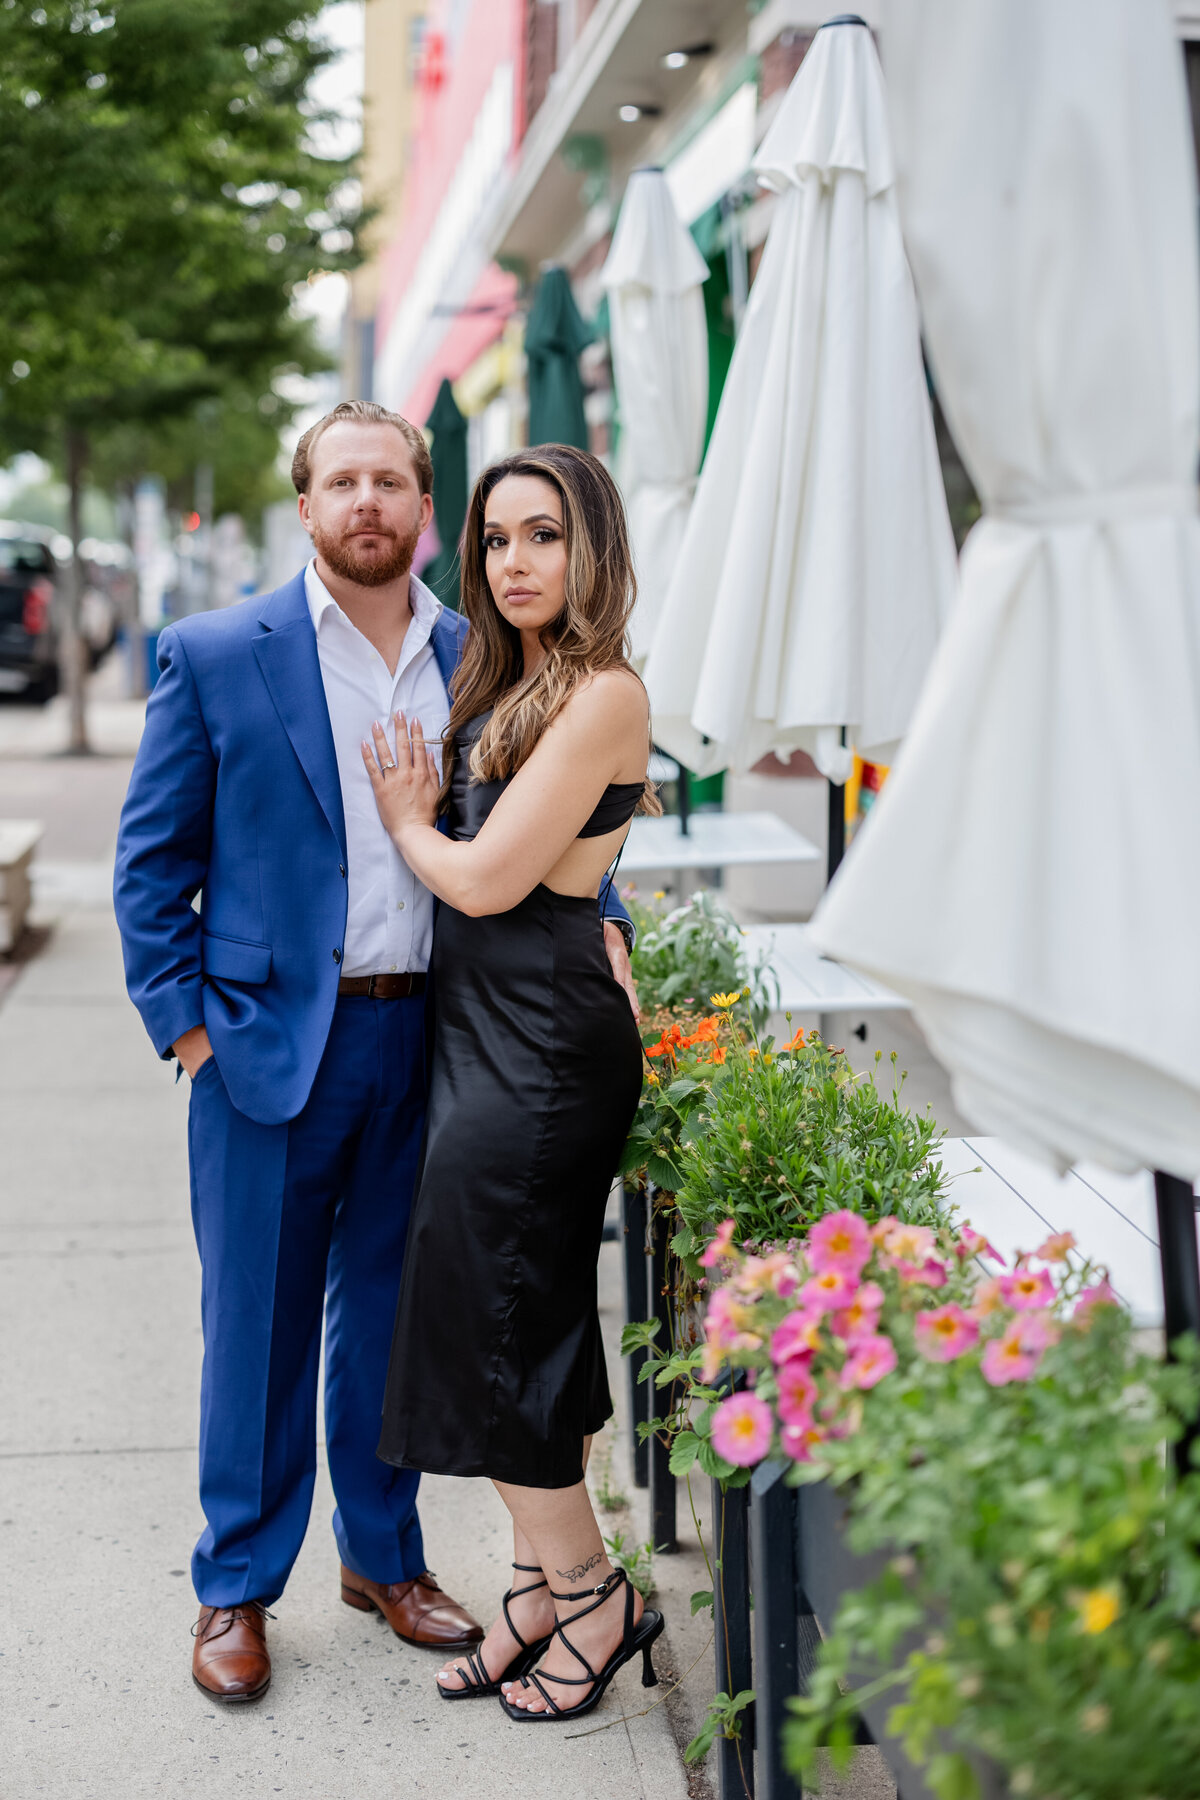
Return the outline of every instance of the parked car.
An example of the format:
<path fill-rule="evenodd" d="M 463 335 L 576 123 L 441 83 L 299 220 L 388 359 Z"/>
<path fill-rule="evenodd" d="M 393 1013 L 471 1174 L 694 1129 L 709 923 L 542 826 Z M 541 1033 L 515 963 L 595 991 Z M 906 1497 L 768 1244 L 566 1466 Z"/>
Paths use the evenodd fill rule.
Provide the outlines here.
<path fill-rule="evenodd" d="M 58 634 L 55 605 L 57 565 L 47 534 L 34 527 L 0 521 L 0 693 L 19 694 L 42 705 L 58 692 Z"/>

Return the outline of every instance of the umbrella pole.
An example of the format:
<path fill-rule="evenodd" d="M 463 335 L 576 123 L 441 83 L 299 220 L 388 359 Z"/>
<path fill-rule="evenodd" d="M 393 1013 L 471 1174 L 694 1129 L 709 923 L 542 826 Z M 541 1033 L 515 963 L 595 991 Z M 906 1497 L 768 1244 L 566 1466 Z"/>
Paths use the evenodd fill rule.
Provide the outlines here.
<path fill-rule="evenodd" d="M 1191 1182 L 1161 1171 L 1154 1171 L 1164 1295 L 1164 1321 L 1168 1357 L 1172 1356 L 1171 1345 L 1179 1336 L 1190 1332 L 1200 1340 L 1200 1258 L 1198 1254 L 1196 1228 L 1196 1198 Z M 1175 1451 L 1177 1467 L 1182 1474 L 1190 1465 L 1191 1446 L 1200 1433 L 1200 1422 L 1193 1421 Z"/>
<path fill-rule="evenodd" d="M 844 857 L 845 849 L 845 790 L 843 785 L 839 785 L 830 780 L 828 786 L 827 881 L 831 881 Z"/>
<path fill-rule="evenodd" d="M 689 823 L 691 808 L 690 785 L 690 773 L 680 762 L 677 786 L 681 837 L 689 836 Z"/>

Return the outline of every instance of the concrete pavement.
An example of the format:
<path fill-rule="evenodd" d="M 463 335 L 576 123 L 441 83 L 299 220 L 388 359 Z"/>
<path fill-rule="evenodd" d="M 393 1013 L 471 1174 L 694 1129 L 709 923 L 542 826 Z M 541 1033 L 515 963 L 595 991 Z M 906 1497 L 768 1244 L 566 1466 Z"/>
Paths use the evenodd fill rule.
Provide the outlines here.
<path fill-rule="evenodd" d="M 449 1708 L 435 1692 L 436 1656 L 404 1646 L 377 1619 L 341 1606 L 330 1518 L 333 1503 L 322 1451 L 309 1538 L 271 1630 L 276 1678 L 262 1704 L 232 1711 L 208 1703 L 190 1682 L 190 1550 L 202 1522 L 195 1493 L 200 1279 L 189 1219 L 185 1143 L 187 1084 L 156 1060 L 124 992 L 116 930 L 103 896 L 121 781 L 108 765 L 53 760 L 52 712 L 20 718 L 0 715 L 0 815 L 30 816 L 15 789 L 40 788 L 33 805 L 55 815 L 52 864 L 66 872 L 39 903 L 59 918 L 47 948 L 6 988 L 0 1012 L 0 1367 L 4 1372 L 0 1433 L 0 1667 L 2 1800 L 143 1800 L 284 1794 L 290 1800 L 348 1800 L 465 1794 L 533 1800 L 684 1800 L 689 1791 L 672 1726 L 677 1701 L 630 1719 L 665 1691 L 643 1694 L 635 1667 L 623 1673 L 577 1735 L 556 1725 L 524 1732 L 487 1701 Z M 432 1568 L 480 1617 L 490 1618 L 510 1574 L 507 1518 L 489 1483 L 427 1479 L 421 1509 Z M 670 1560 L 670 1615 L 687 1614 L 686 1593 L 707 1584 L 698 1550 Z M 605 1250 L 606 1328 L 616 1333 L 616 1246 Z M 137 716 L 114 703 L 111 764 Z M 644 1521 L 618 1511 L 604 1521 L 636 1541 L 647 1536 Z M 688 1631 L 658 1657 L 664 1673 L 690 1640 Z M 77 811 L 78 780 L 94 782 L 91 808 Z M 709 1671 L 703 1662 L 691 1682 L 702 1702 Z"/>

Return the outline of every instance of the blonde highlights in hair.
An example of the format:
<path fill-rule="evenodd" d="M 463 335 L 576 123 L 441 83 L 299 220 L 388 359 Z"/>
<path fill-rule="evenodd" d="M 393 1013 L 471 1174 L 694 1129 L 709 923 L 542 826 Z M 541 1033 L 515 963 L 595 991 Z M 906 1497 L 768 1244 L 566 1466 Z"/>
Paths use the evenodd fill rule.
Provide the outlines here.
<path fill-rule="evenodd" d="M 475 485 L 465 522 L 461 577 L 461 609 L 471 626 L 452 686 L 452 708 L 445 735 L 446 792 L 452 770 L 454 732 L 490 709 L 491 715 L 471 752 L 470 773 L 477 782 L 503 779 L 517 772 L 581 682 L 608 668 L 630 668 L 627 627 L 637 593 L 622 496 L 607 470 L 592 455 L 567 445 L 545 445 L 513 454 L 485 470 Z M 488 500 L 495 487 L 508 476 L 532 476 L 550 483 L 561 499 L 567 560 L 563 611 L 540 632 L 546 659 L 526 678 L 520 634 L 499 612 L 487 579 L 484 527 Z M 638 811 L 656 814 L 663 810 L 648 779 Z"/>

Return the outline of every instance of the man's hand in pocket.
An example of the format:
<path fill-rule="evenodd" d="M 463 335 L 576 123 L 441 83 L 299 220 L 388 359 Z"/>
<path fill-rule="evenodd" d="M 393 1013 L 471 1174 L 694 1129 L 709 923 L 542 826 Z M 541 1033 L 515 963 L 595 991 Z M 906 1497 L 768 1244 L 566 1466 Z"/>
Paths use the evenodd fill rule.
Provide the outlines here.
<path fill-rule="evenodd" d="M 181 1036 L 175 1043 L 173 1047 L 178 1058 L 189 1078 L 194 1079 L 199 1069 L 213 1054 L 212 1047 L 206 1028 L 202 1025 L 190 1030 Z"/>

